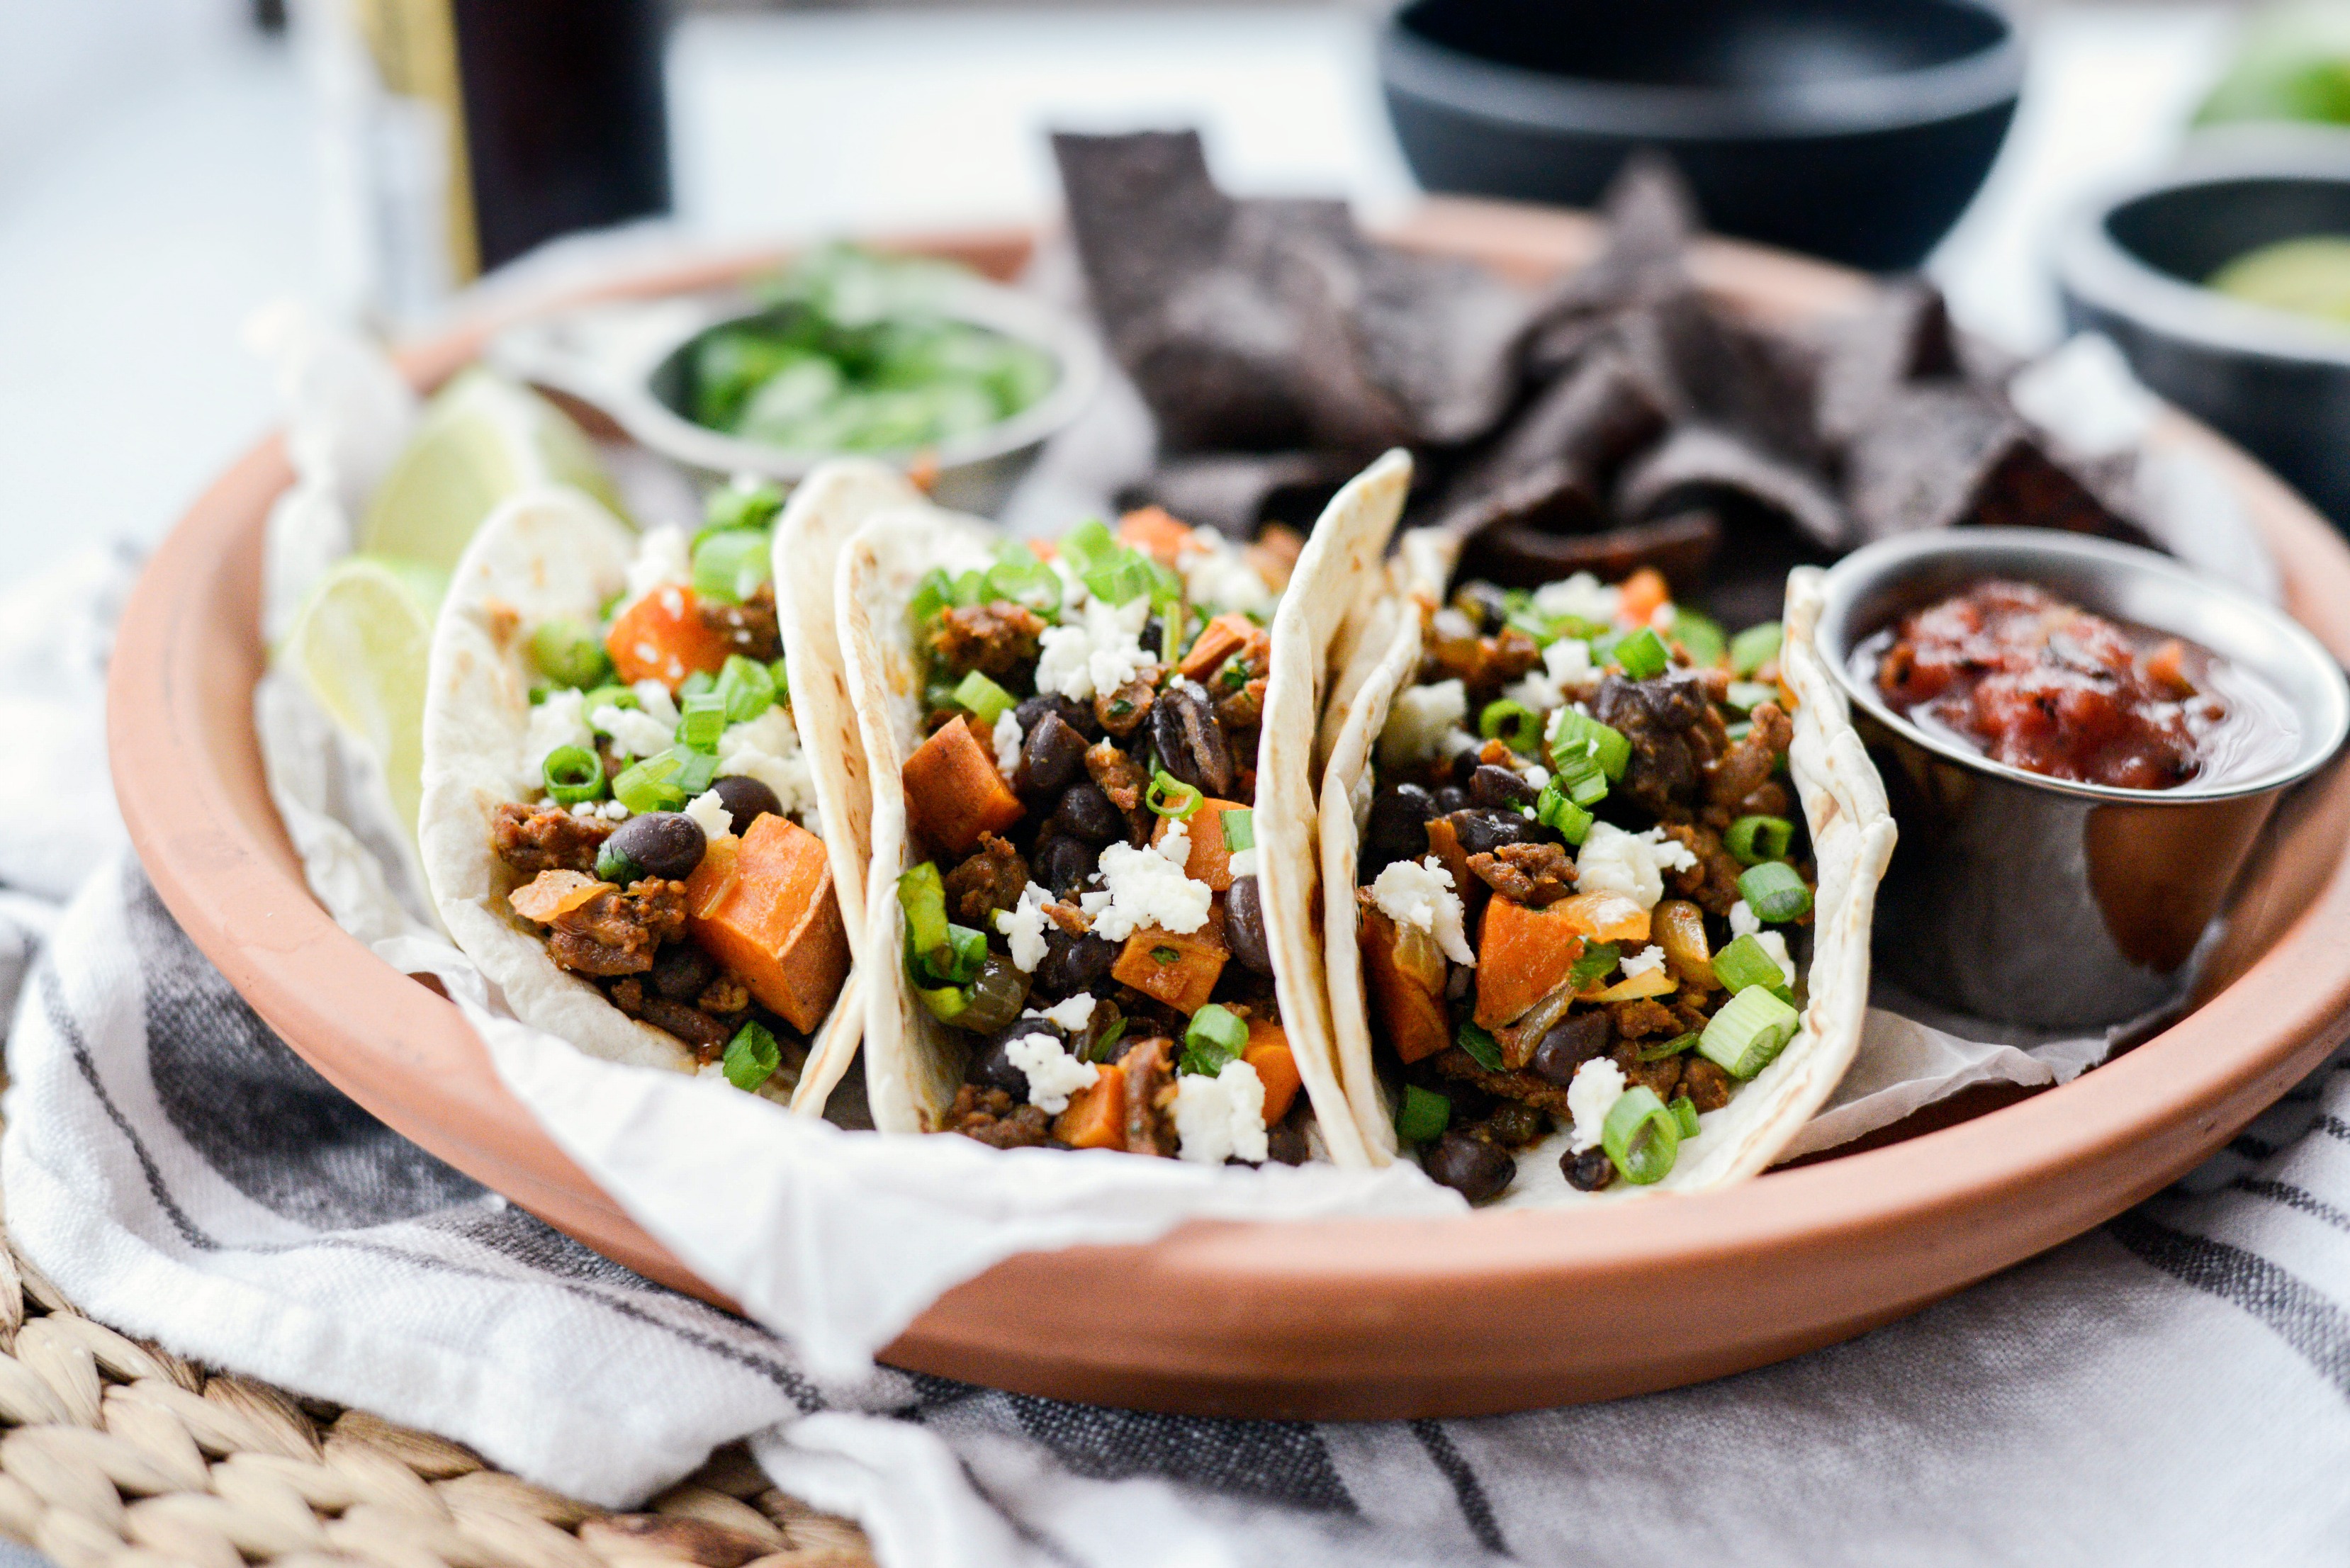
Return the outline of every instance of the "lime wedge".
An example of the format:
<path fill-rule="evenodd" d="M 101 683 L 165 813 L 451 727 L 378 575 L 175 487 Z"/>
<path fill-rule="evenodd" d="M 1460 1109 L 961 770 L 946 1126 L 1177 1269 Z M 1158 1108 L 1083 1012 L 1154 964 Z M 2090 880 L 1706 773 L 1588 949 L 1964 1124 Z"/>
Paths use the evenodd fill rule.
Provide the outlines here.
<path fill-rule="evenodd" d="M 393 806 L 412 835 L 421 795 L 421 722 L 427 683 L 429 649 L 436 610 L 449 581 L 446 572 L 416 562 L 359 554 L 340 561 L 325 575 L 301 607 L 276 653 L 277 662 L 298 675 L 338 726 L 369 748 L 382 768 Z"/>
<path fill-rule="evenodd" d="M 396 461 L 370 501 L 360 528 L 359 550 L 369 555 L 403 557 L 452 570 L 480 524 L 501 502 L 526 489 L 554 483 L 576 485 L 618 514 L 619 502 L 586 435 L 565 414 L 538 394 L 477 367 L 452 379 L 430 403 L 416 433 Z"/>
<path fill-rule="evenodd" d="M 2225 265 L 2208 280 L 2208 286 L 2237 299 L 2274 309 L 2350 324 L 2350 235 L 2318 234 L 2278 242 L 2260 247 Z"/>

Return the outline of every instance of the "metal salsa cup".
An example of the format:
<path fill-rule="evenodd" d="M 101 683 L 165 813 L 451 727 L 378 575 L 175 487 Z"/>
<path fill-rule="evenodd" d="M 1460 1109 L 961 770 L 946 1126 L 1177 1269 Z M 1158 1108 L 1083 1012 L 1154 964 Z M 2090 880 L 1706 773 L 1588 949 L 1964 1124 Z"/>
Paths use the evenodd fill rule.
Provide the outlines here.
<path fill-rule="evenodd" d="M 2331 762 L 2350 729 L 2350 682 L 2319 642 L 2279 611 L 2201 578 L 2166 556 L 2085 535 L 2031 529 L 1969 529 L 1889 539 L 1856 552 L 1828 571 L 1816 642 L 1825 663 L 1855 706 L 1856 726 L 1884 777 L 1901 836 L 1877 904 L 1874 958 L 1886 972 L 1921 997 L 1981 1018 L 2047 1027 L 2101 1027 L 2141 1015 L 2177 996 L 2184 972 L 2282 793 Z M 2180 636 L 2261 677 L 2284 699 L 2302 728 L 2290 758 L 2256 773 L 2151 792 L 2054 779 L 1998 763 L 1898 717 L 1851 666 L 1854 648 L 1908 612 L 1996 576 L 2033 583 L 2095 614 Z"/>

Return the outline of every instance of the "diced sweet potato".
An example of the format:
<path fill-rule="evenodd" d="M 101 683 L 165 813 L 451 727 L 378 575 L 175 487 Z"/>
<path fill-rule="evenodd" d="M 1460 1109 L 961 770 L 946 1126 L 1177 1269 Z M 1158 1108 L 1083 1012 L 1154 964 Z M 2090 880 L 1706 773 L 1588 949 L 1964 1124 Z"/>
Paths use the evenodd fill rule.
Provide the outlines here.
<path fill-rule="evenodd" d="M 1616 892 L 1578 893 L 1550 906 L 1550 911 L 1591 941 L 1647 943 L 1650 939 L 1652 922 L 1649 912 L 1632 898 Z"/>
<path fill-rule="evenodd" d="M 998 771 L 993 757 L 963 722 L 947 722 L 906 760 L 901 774 L 909 816 L 917 831 L 934 852 L 958 858 L 971 850 L 983 832 L 1001 833 L 1020 820 L 1024 808 Z"/>
<path fill-rule="evenodd" d="M 1571 914 L 1561 914 L 1572 898 L 1537 909 L 1498 896 L 1491 900 L 1485 912 L 1477 970 L 1475 1023 L 1490 1031 L 1509 1024 L 1565 982 L 1575 961 L 1583 954 L 1586 929 Z"/>
<path fill-rule="evenodd" d="M 1159 506 L 1147 506 L 1128 514 L 1121 517 L 1117 533 L 1119 543 L 1145 554 L 1170 567 L 1176 565 L 1180 553 L 1192 539 L 1192 530 Z"/>
<path fill-rule="evenodd" d="M 1358 940 L 1373 1023 L 1403 1062 L 1411 1063 L 1437 1054 L 1451 1044 L 1442 997 L 1446 980 L 1444 961 L 1432 938 L 1412 927 L 1401 927 L 1364 898 L 1358 924 Z"/>
<path fill-rule="evenodd" d="M 1243 649 L 1259 628 L 1243 615 L 1228 611 L 1211 619 L 1181 659 L 1178 671 L 1193 681 L 1205 681 L 1234 654 Z"/>
<path fill-rule="evenodd" d="M 1648 626 L 1657 610 L 1670 600 L 1670 588 L 1663 576 L 1653 567 L 1644 566 L 1631 575 L 1621 587 L 1618 618 L 1635 627 Z"/>
<path fill-rule="evenodd" d="M 1130 936 L 1111 971 L 1113 978 L 1188 1015 L 1206 1004 L 1230 953 L 1215 923 L 1211 921 L 1193 933 L 1177 934 L 1154 927 L 1140 927 Z"/>
<path fill-rule="evenodd" d="M 1053 1124 L 1053 1137 L 1076 1148 L 1126 1149 L 1125 1069 L 1118 1064 L 1100 1064 L 1096 1083 L 1073 1094 L 1066 1108 Z"/>
<path fill-rule="evenodd" d="M 690 588 L 672 585 L 656 588 L 622 611 L 608 634 L 606 647 L 621 680 L 630 682 L 649 679 L 660 680 L 673 690 L 695 670 L 719 673 L 733 649 L 720 631 L 704 623 L 698 612 L 695 596 Z"/>
<path fill-rule="evenodd" d="M 1429 851 L 1451 876 L 1452 887 L 1464 901 L 1464 928 L 1471 942 L 1476 941 L 1480 918 L 1490 886 L 1475 875 L 1470 867 L 1468 854 L 1461 844 L 1456 830 L 1449 818 L 1438 817 L 1426 822 Z"/>
<path fill-rule="evenodd" d="M 1190 845 L 1185 875 L 1220 893 L 1228 890 L 1233 879 L 1231 869 L 1231 851 L 1226 847 L 1222 825 L 1223 812 L 1251 809 L 1237 803 L 1210 798 L 1204 800 L 1185 821 Z M 1171 818 L 1160 818 L 1153 831 L 1153 843 L 1165 836 Z"/>
<path fill-rule="evenodd" d="M 709 853 L 688 883 L 688 935 L 717 961 L 743 980 L 754 998 L 804 1033 L 816 1029 L 832 1007 L 847 972 L 849 958 L 844 924 L 831 882 L 829 863 L 822 840 L 783 815 L 766 813 L 754 819 L 730 855 Z"/>
<path fill-rule="evenodd" d="M 534 922 L 546 923 L 588 902 L 600 892 L 614 890 L 613 885 L 576 870 L 550 869 L 539 872 L 532 881 L 509 894 L 509 902 L 515 913 Z"/>
<path fill-rule="evenodd" d="M 1247 1021 L 1248 1041 L 1242 1057 L 1255 1071 L 1264 1088 L 1263 1121 L 1268 1127 L 1285 1117 L 1303 1082 L 1282 1026 L 1253 1016 Z"/>

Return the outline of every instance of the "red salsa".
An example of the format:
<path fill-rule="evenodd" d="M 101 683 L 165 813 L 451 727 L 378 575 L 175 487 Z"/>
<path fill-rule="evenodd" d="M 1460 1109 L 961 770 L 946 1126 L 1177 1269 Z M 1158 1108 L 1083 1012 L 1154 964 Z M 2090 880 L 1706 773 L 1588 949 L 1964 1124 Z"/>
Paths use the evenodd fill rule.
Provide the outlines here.
<path fill-rule="evenodd" d="M 2029 584 L 1992 578 L 1903 618 L 1860 650 L 1875 656 L 1874 680 L 1887 703 L 1913 722 L 1959 738 L 1994 761 L 2060 779 L 2137 789 L 2166 790 L 2196 779 L 2226 746 L 2216 744 L 2234 706 L 2217 689 L 2215 656 L 2184 639 L 2104 619 Z"/>

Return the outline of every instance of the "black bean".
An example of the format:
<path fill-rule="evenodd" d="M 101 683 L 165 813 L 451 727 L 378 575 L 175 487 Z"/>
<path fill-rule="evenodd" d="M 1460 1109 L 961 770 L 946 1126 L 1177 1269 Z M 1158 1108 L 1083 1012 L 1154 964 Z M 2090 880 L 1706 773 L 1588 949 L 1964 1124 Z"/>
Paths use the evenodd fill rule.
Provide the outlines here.
<path fill-rule="evenodd" d="M 1163 766 L 1175 778 L 1213 798 L 1228 798 L 1234 776 L 1230 746 L 1207 701 L 1185 685 L 1171 685 L 1161 691 L 1150 712 L 1151 737 Z"/>
<path fill-rule="evenodd" d="M 1661 726 L 1675 732 L 1687 731 L 1702 722 L 1711 705 L 1700 678 L 1691 671 L 1675 670 L 1639 684 L 1648 710 Z"/>
<path fill-rule="evenodd" d="M 1586 1062 L 1607 1054 L 1610 1046 L 1611 1026 L 1608 1013 L 1596 1010 L 1571 1013 L 1547 1031 L 1536 1045 L 1528 1064 L 1530 1072 L 1562 1087 L 1570 1085 L 1578 1069 Z"/>
<path fill-rule="evenodd" d="M 1058 694 L 1041 694 L 1025 699 L 1014 710 L 1024 733 L 1034 729 L 1045 713 L 1053 712 L 1089 739 L 1099 739 L 1100 731 L 1089 705 Z"/>
<path fill-rule="evenodd" d="M 731 830 L 739 836 L 746 832 L 756 816 L 766 814 L 782 815 L 782 806 L 776 793 L 764 782 L 750 776 L 735 774 L 720 777 L 712 785 L 729 812 Z"/>
<path fill-rule="evenodd" d="M 1512 768 L 1483 763 L 1477 767 L 1471 777 L 1469 787 L 1471 800 L 1479 807 L 1513 810 L 1522 805 L 1534 805 L 1540 792 Z"/>
<path fill-rule="evenodd" d="M 1474 807 L 1451 813 L 1447 816 L 1465 854 L 1489 853 L 1503 845 L 1536 842 L 1541 836 L 1537 825 L 1514 812 Z"/>
<path fill-rule="evenodd" d="M 1059 898 L 1070 897 L 1095 869 L 1097 857 L 1095 847 L 1062 834 L 1041 837 L 1030 860 L 1030 875 Z"/>
<path fill-rule="evenodd" d="M 1547 1120 L 1538 1109 L 1523 1102 L 1504 1101 L 1485 1119 L 1485 1130 L 1492 1141 L 1506 1148 L 1515 1148 L 1538 1140 L 1547 1130 Z"/>
<path fill-rule="evenodd" d="M 1148 619 L 1139 637 L 1139 646 L 1147 658 L 1156 660 L 1162 657 L 1165 639 L 1165 630 L 1162 618 L 1154 615 Z"/>
<path fill-rule="evenodd" d="M 718 966 L 691 941 L 674 941 L 660 948 L 649 978 L 660 994 L 672 1001 L 691 1002 L 718 976 Z"/>
<path fill-rule="evenodd" d="M 1451 782 L 1464 788 L 1469 784 L 1477 768 L 1482 765 L 1482 747 L 1471 746 L 1451 753 L 1447 764 Z"/>
<path fill-rule="evenodd" d="M 674 880 L 688 877 L 702 858 L 707 844 L 702 829 L 692 818 L 678 812 L 656 812 L 633 815 L 619 825 L 607 843 L 643 869 L 648 876 Z"/>
<path fill-rule="evenodd" d="M 1099 786 L 1088 780 L 1070 785 L 1061 795 L 1053 814 L 1053 822 L 1065 832 L 1089 844 L 1099 845 L 1128 836 L 1128 821 Z"/>
<path fill-rule="evenodd" d="M 1598 1191 L 1609 1185 L 1616 1174 L 1616 1167 L 1601 1147 L 1595 1146 L 1579 1153 L 1568 1152 L 1561 1156 L 1560 1164 L 1562 1174 L 1570 1185 L 1583 1191 Z"/>
<path fill-rule="evenodd" d="M 1035 974 L 1035 988 L 1044 994 L 1064 998 L 1092 990 L 1107 977 L 1120 952 L 1119 944 L 1092 935 L 1072 936 L 1050 926 L 1045 931 L 1046 951 Z"/>
<path fill-rule="evenodd" d="M 1051 794 L 1065 789 L 1083 774 L 1083 759 L 1088 743 L 1083 735 L 1058 713 L 1049 709 L 1040 713 L 1033 726 L 1026 729 L 1021 751 L 1020 786 L 1024 794 Z"/>
<path fill-rule="evenodd" d="M 1246 968 L 1261 975 L 1271 976 L 1274 971 L 1263 920 L 1258 879 L 1253 876 L 1235 878 L 1227 893 L 1225 939 L 1233 957 Z"/>
<path fill-rule="evenodd" d="M 1382 866 L 1398 859 L 1418 858 L 1428 851 L 1426 822 L 1437 814 L 1430 792 L 1415 784 L 1398 784 L 1380 791 L 1374 800 L 1366 828 L 1365 850 Z"/>
<path fill-rule="evenodd" d="M 1432 1180 L 1459 1191 L 1473 1204 L 1481 1204 L 1499 1196 L 1515 1177 L 1515 1161 L 1507 1152 L 1491 1143 L 1459 1132 L 1446 1133 L 1434 1147 L 1422 1153 L 1423 1168 Z"/>
<path fill-rule="evenodd" d="M 1019 1099 L 1026 1100 L 1029 1089 L 1025 1073 L 1012 1061 L 1007 1051 L 1013 1042 L 1031 1034 L 1045 1034 L 1058 1042 L 1065 1042 L 1063 1032 L 1047 1020 L 1040 1018 L 1019 1018 L 998 1033 L 984 1049 L 974 1054 L 965 1077 L 969 1083 L 1001 1089 Z"/>
<path fill-rule="evenodd" d="M 1507 602 L 1501 589 L 1489 583 L 1474 582 L 1464 585 L 1454 593 L 1450 605 L 1476 622 L 1481 635 L 1491 635 L 1499 631 L 1506 621 L 1508 611 Z"/>
<path fill-rule="evenodd" d="M 1295 1166 L 1305 1164 L 1310 1157 L 1310 1146 L 1304 1129 L 1287 1117 L 1283 1122 L 1268 1129 L 1268 1161 Z"/>
<path fill-rule="evenodd" d="M 1471 801 L 1466 790 L 1457 785 L 1448 784 L 1440 787 L 1433 792 L 1432 800 L 1435 815 L 1448 815 L 1469 807 Z"/>

